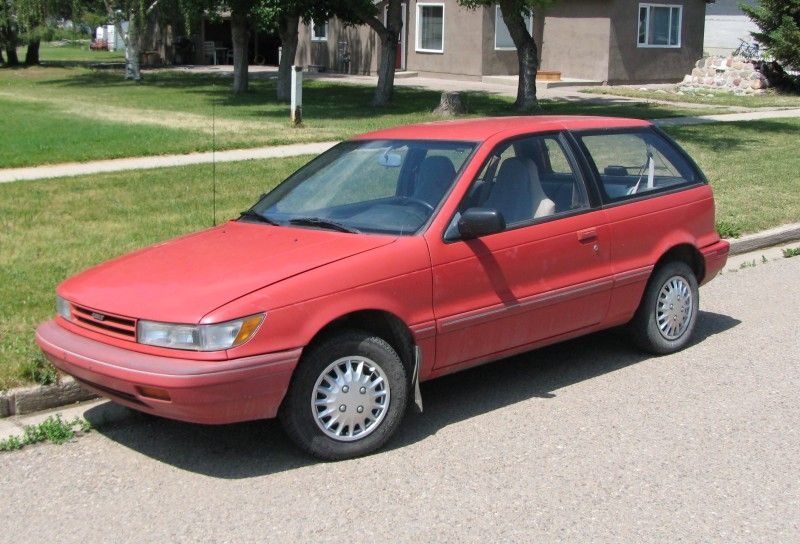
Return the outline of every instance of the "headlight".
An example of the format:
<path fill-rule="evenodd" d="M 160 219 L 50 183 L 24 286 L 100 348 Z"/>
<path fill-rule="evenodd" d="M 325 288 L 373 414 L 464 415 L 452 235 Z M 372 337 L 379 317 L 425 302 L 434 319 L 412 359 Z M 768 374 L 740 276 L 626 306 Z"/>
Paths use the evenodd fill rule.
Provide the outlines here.
<path fill-rule="evenodd" d="M 71 305 L 68 301 L 57 295 L 56 296 L 56 310 L 58 315 L 67 320 L 71 320 Z"/>
<path fill-rule="evenodd" d="M 215 324 L 189 325 L 164 323 L 140 320 L 137 329 L 137 342 L 144 344 L 177 349 L 203 351 L 216 351 L 228 349 L 242 344 L 251 338 L 258 329 L 266 314 L 258 314 L 223 323 Z"/>

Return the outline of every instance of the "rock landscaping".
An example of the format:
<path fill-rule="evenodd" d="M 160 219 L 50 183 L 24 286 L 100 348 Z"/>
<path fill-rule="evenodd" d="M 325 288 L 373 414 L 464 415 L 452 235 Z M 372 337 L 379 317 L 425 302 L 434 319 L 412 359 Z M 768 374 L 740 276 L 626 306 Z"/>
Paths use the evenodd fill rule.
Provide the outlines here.
<path fill-rule="evenodd" d="M 770 85 L 767 79 L 761 71 L 759 62 L 748 60 L 743 57 L 732 57 L 711 56 L 698 60 L 691 74 L 686 75 L 678 87 L 679 92 L 687 93 L 708 91 L 721 92 L 730 92 L 737 95 L 748 95 L 763 94 Z"/>

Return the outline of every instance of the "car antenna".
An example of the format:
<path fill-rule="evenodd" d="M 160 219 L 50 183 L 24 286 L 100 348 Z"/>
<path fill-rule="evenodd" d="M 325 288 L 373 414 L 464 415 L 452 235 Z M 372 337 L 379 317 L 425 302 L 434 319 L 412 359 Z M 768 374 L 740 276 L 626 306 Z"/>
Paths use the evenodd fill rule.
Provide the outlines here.
<path fill-rule="evenodd" d="M 215 78 L 212 75 L 212 226 L 216 226 L 216 163 L 215 159 L 216 145 L 215 118 L 216 90 Z"/>

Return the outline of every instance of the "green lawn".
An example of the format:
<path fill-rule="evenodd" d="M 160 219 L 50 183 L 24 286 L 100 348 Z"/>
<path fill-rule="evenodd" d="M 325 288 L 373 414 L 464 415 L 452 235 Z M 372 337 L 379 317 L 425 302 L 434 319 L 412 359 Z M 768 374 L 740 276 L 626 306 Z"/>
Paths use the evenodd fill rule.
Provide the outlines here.
<path fill-rule="evenodd" d="M 60 42 L 42 43 L 39 51 L 40 61 L 44 63 L 54 62 L 59 63 L 63 62 L 72 63 L 95 63 L 124 62 L 125 55 L 124 50 L 110 51 L 100 50 L 94 51 L 89 48 L 90 40 L 82 40 L 80 41 L 61 44 Z M 17 49 L 20 60 L 24 59 L 28 47 L 24 46 Z"/>
<path fill-rule="evenodd" d="M 13 101 L 0 96 L 0 109 L 4 112 L 0 119 L 0 165 L 7 167 L 27 166 L 33 164 L 85 161 L 100 158 L 126 157 L 133 155 L 154 155 L 207 149 L 209 138 L 201 132 L 156 125 L 137 125 L 125 126 L 115 122 L 92 120 L 85 117 L 70 115 L 52 104 Z"/>
<path fill-rule="evenodd" d="M 794 118 L 664 128 L 684 147 L 703 169 L 715 191 L 717 207 L 717 220 L 724 222 L 743 233 L 754 232 L 781 225 L 800 221 L 800 155 L 797 150 L 800 127 L 800 119 Z"/>
<path fill-rule="evenodd" d="M 701 92 L 680 94 L 676 91 L 670 90 L 642 90 L 631 87 L 591 87 L 580 91 L 589 94 L 597 94 L 609 96 L 620 96 L 633 98 L 697 104 L 712 106 L 731 106 L 756 109 L 765 107 L 774 108 L 795 108 L 800 107 L 800 95 L 794 94 L 782 94 L 772 90 L 760 96 L 737 96 L 731 93 L 713 92 Z"/>
<path fill-rule="evenodd" d="M 212 165 L 197 166 L 126 172 L 60 179 L 0 184 L 0 309 L 0 389 L 31 381 L 43 361 L 32 339 L 36 324 L 53 314 L 53 289 L 64 278 L 87 267 L 133 249 L 212 225 Z M 800 131 L 800 119 L 674 127 L 667 130 L 690 152 L 707 174 L 716 192 L 718 219 L 730 222 L 745 233 L 797 221 L 800 216 L 800 157 L 796 152 L 797 135 Z M 217 164 L 218 222 L 235 216 L 261 194 L 301 165 L 307 158 Z"/>
<path fill-rule="evenodd" d="M 233 96 L 229 90 L 230 78 L 173 71 L 150 72 L 140 84 L 124 80 L 120 70 L 99 70 L 81 66 L 44 66 L 38 67 L 0 70 L 0 96 L 5 110 L 12 112 L 5 121 L 6 127 L 16 127 L 32 112 L 44 112 L 29 123 L 25 138 L 19 138 L 15 130 L 0 130 L 0 168 L 53 163 L 69 160 L 87 160 L 160 153 L 178 153 L 204 150 L 240 148 L 301 142 L 339 140 L 364 131 L 407 123 L 438 120 L 431 112 L 439 102 L 440 92 L 399 86 L 392 107 L 377 109 L 368 106 L 373 93 L 373 87 L 314 81 L 307 81 L 304 88 L 304 127 L 290 128 L 288 122 L 288 106 L 275 100 L 275 80 L 251 81 L 251 91 L 242 96 Z M 652 118 L 667 117 L 703 113 L 678 106 L 628 103 L 603 105 L 577 102 L 542 102 L 542 114 L 589 114 Z M 472 116 L 512 115 L 511 98 L 472 92 L 465 97 Z M 88 143 L 85 126 L 106 123 L 107 136 Z M 57 151 L 46 142 L 52 141 L 52 131 L 75 136 L 60 139 Z"/>

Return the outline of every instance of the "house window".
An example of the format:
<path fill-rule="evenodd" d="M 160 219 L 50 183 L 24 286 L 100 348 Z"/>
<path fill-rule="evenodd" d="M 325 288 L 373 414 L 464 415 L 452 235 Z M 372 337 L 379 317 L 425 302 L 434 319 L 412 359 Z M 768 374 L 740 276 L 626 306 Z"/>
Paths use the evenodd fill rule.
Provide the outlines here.
<path fill-rule="evenodd" d="M 317 23 L 312 20 L 311 23 L 312 32 L 311 33 L 311 41 L 327 41 L 328 29 L 328 22 L 326 21 L 322 23 Z"/>
<path fill-rule="evenodd" d="M 495 18 L 495 50 L 516 50 L 516 49 L 507 26 L 504 21 L 501 10 L 499 5 L 496 5 Z M 529 33 L 532 35 L 532 18 L 531 14 L 527 14 L 524 19 Z"/>
<path fill-rule="evenodd" d="M 647 4 L 639 4 L 639 10 L 638 47 L 677 48 L 681 46 L 681 36 L 682 6 Z"/>
<path fill-rule="evenodd" d="M 443 53 L 443 48 L 444 4 L 429 4 L 417 3 L 416 26 L 416 51 L 426 52 Z"/>

